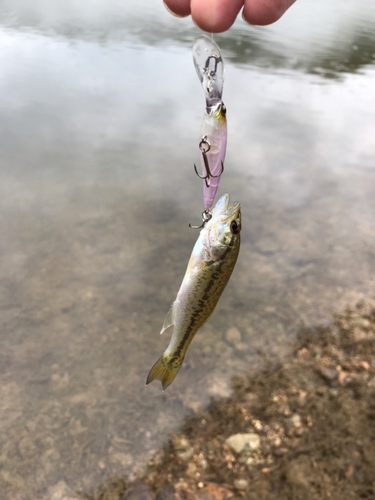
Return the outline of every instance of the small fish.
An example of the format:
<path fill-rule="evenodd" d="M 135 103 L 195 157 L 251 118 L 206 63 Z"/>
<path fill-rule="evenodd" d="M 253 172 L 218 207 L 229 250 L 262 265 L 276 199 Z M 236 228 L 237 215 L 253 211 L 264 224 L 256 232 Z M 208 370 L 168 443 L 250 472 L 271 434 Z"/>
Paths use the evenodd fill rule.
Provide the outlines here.
<path fill-rule="evenodd" d="M 224 194 L 218 201 L 212 212 L 212 217 L 205 225 L 201 232 L 192 252 L 185 275 L 175 301 L 172 305 L 165 319 L 161 333 L 174 324 L 174 327 L 170 344 L 148 374 L 146 385 L 156 379 L 161 379 L 163 391 L 172 383 L 183 361 L 187 349 L 197 331 L 204 325 L 211 315 L 219 299 L 227 284 L 236 263 L 240 246 L 241 216 L 240 205 L 237 201 L 229 205 L 229 194 Z"/>

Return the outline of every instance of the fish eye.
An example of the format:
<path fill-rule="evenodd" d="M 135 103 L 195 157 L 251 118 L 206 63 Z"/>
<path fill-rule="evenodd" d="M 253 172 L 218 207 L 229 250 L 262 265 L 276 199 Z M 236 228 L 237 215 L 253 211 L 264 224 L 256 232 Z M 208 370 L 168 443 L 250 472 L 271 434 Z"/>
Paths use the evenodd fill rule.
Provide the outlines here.
<path fill-rule="evenodd" d="M 227 111 L 226 107 L 223 103 L 221 109 L 221 111 L 222 115 L 225 116 Z"/>
<path fill-rule="evenodd" d="M 232 234 L 238 234 L 240 231 L 240 226 L 237 222 L 236 220 L 233 220 L 230 225 L 230 227 Z"/>

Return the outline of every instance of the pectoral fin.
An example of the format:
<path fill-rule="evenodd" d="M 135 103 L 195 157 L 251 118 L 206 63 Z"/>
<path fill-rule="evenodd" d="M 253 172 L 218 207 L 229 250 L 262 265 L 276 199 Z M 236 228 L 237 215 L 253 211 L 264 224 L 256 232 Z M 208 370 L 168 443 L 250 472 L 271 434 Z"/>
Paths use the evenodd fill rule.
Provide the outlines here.
<path fill-rule="evenodd" d="M 177 309 L 179 302 L 177 299 L 172 305 L 166 317 L 160 333 L 161 334 L 167 329 L 171 326 L 175 324 L 175 320 L 177 312 Z"/>

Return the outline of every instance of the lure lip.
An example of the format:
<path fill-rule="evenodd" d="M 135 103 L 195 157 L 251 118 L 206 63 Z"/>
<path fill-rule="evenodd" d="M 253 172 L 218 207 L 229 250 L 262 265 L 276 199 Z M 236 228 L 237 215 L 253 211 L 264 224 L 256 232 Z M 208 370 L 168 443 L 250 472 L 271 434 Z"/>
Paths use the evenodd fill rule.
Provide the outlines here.
<path fill-rule="evenodd" d="M 210 38 L 204 34 L 197 37 L 193 44 L 193 60 L 196 71 L 205 93 L 207 110 L 221 102 L 224 83 L 224 71 L 225 73 L 224 63 L 220 49 L 216 43 Z M 215 68 L 210 67 L 210 59 L 215 58 Z M 218 71 L 218 66 L 220 63 L 220 68 Z"/>

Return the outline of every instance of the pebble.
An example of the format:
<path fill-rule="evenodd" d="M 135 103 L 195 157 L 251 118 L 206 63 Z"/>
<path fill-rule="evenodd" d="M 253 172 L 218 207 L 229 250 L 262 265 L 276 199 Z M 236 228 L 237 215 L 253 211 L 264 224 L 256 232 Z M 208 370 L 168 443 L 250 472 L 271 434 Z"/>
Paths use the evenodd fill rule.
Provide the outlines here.
<path fill-rule="evenodd" d="M 194 448 L 190 447 L 189 441 L 186 438 L 182 437 L 175 437 L 173 440 L 173 448 L 177 455 L 180 459 L 186 461 L 190 459 L 193 454 L 193 449 Z"/>
<path fill-rule="evenodd" d="M 196 401 L 189 401 L 186 403 L 186 407 L 192 411 L 193 413 L 198 414 L 202 412 L 203 412 L 204 407 L 203 406 L 200 402 Z"/>
<path fill-rule="evenodd" d="M 189 487 L 188 483 L 184 481 L 180 478 L 178 482 L 174 485 L 174 488 L 175 492 L 180 492 L 186 491 L 190 488 Z"/>
<path fill-rule="evenodd" d="M 260 445 L 260 438 L 257 434 L 253 433 L 249 433 L 239 434 L 241 433 L 230 436 L 231 437 L 227 438 L 226 443 L 235 453 L 239 454 L 247 449 L 253 450 L 257 450 Z"/>
<path fill-rule="evenodd" d="M 77 494 L 69 487 L 65 481 L 61 481 L 52 487 L 48 489 L 48 497 L 47 495 L 48 500 L 79 500 L 79 498 Z"/>
<path fill-rule="evenodd" d="M 305 406 L 307 399 L 307 392 L 305 391 L 300 391 L 298 398 L 298 403 L 301 407 Z"/>
<path fill-rule="evenodd" d="M 210 483 L 195 494 L 194 498 L 198 500 L 228 500 L 233 497 L 233 492 L 228 489 L 222 486 L 215 483 Z"/>
<path fill-rule="evenodd" d="M 359 364 L 359 366 L 363 369 L 367 371 L 370 370 L 370 366 L 368 362 L 364 361 L 361 361 Z"/>
<path fill-rule="evenodd" d="M 213 377 L 212 379 L 208 381 L 208 395 L 214 398 L 228 398 L 231 394 L 231 389 L 227 379 L 225 379 L 217 377 Z"/>
<path fill-rule="evenodd" d="M 263 430 L 263 426 L 261 422 L 258 420 L 254 420 L 253 419 L 252 424 L 257 431 L 261 431 Z"/>
<path fill-rule="evenodd" d="M 241 333 L 238 328 L 234 327 L 230 327 L 226 332 L 225 337 L 227 342 L 228 342 L 235 345 L 236 344 L 241 341 Z"/>
<path fill-rule="evenodd" d="M 173 440 L 173 447 L 174 451 L 179 452 L 183 452 L 187 451 L 190 447 L 189 441 L 186 438 L 182 437 L 175 437 Z"/>
<path fill-rule="evenodd" d="M 234 481 L 234 487 L 238 490 L 246 490 L 249 486 L 249 484 L 247 480 L 243 479 L 237 479 L 235 480 Z"/>
<path fill-rule="evenodd" d="M 126 467 L 132 464 L 133 460 L 133 456 L 129 453 L 115 452 L 111 454 L 111 461 L 114 462 L 118 462 L 124 467 Z"/>
<path fill-rule="evenodd" d="M 235 347 L 236 350 L 241 352 L 245 351 L 245 353 L 248 349 L 249 345 L 245 342 L 240 342 L 236 344 Z"/>
<path fill-rule="evenodd" d="M 353 375 L 350 373 L 345 371 L 341 371 L 339 374 L 338 379 L 339 384 L 343 386 L 344 386 L 353 381 Z"/>
<path fill-rule="evenodd" d="M 287 419 L 287 424 L 292 427 L 298 428 L 301 427 L 302 423 L 302 422 L 301 418 L 299 414 L 296 413 L 291 416 L 291 417 Z"/>
<path fill-rule="evenodd" d="M 277 436 L 274 440 L 273 444 L 276 448 L 280 446 L 281 446 L 281 441 L 280 437 Z"/>
<path fill-rule="evenodd" d="M 297 437 L 301 437 L 304 432 L 304 428 L 302 427 L 300 427 L 296 429 L 295 434 Z"/>
<path fill-rule="evenodd" d="M 371 328 L 371 323 L 368 319 L 364 318 L 361 318 L 358 323 L 359 323 L 360 326 L 366 330 Z"/>
<path fill-rule="evenodd" d="M 319 370 L 319 372 L 322 376 L 322 377 L 331 382 L 337 379 L 338 375 L 338 373 L 336 369 L 330 368 L 326 366 L 321 366 Z"/>
<path fill-rule="evenodd" d="M 190 449 L 185 452 L 179 452 L 177 455 L 179 459 L 186 462 L 190 460 L 193 455 L 193 448 Z"/>

